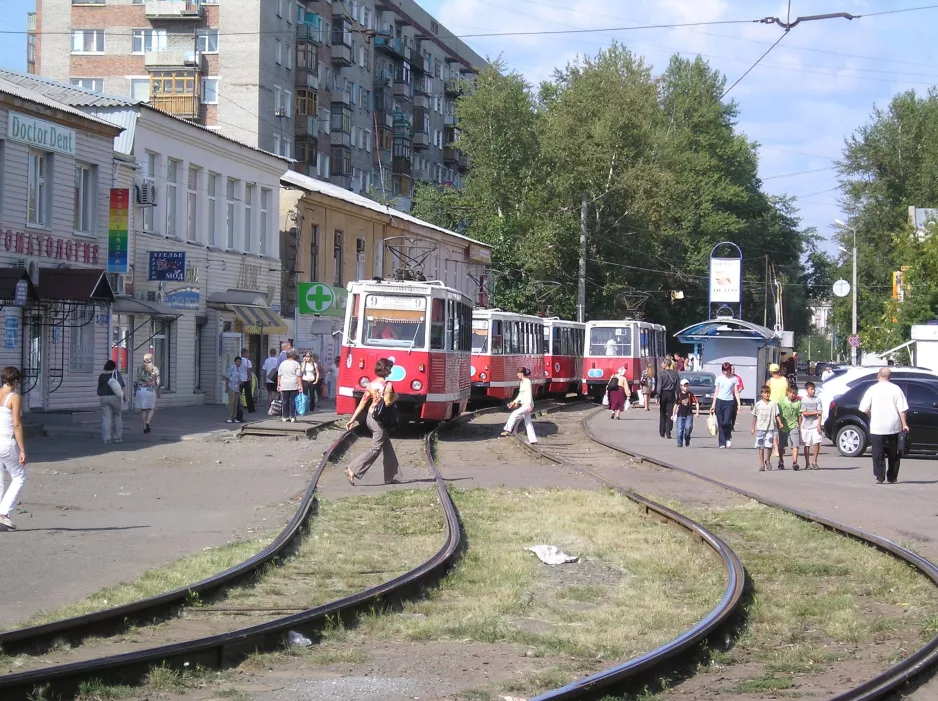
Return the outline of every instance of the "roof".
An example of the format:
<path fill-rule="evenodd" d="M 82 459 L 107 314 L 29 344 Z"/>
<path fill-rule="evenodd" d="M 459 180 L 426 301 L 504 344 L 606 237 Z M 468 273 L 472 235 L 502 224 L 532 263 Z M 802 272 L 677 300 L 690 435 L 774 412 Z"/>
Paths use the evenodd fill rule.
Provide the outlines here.
<path fill-rule="evenodd" d="M 38 296 L 26 269 L 22 268 L 0 268 L 0 300 L 6 301 L 15 299 L 16 286 L 21 280 L 25 280 L 27 284 L 27 299 L 32 300 L 38 299 Z"/>
<path fill-rule="evenodd" d="M 124 107 L 138 104 L 138 101 L 102 93 L 97 93 L 81 87 L 75 86 L 32 74 L 18 72 L 0 68 L 0 79 L 16 84 L 24 88 L 35 91 L 50 99 L 76 108 L 83 107 Z"/>
<path fill-rule="evenodd" d="M 779 341 L 775 331 L 766 327 L 739 319 L 718 317 L 714 319 L 696 323 L 674 334 L 680 341 L 686 343 L 722 339 L 732 339 L 751 340 L 767 342 L 771 345 Z"/>
<path fill-rule="evenodd" d="M 0 92 L 53 109 L 114 129 L 122 129 L 112 123 L 90 115 L 65 103 L 57 101 L 37 91 L 20 85 L 0 77 Z"/>
<path fill-rule="evenodd" d="M 176 309 L 160 303 L 142 300 L 127 296 L 121 296 L 116 298 L 111 308 L 112 312 L 116 314 L 148 316 L 163 317 L 178 317 L 182 315 L 182 312 Z"/>
<path fill-rule="evenodd" d="M 400 220 L 410 222 L 486 248 L 493 248 L 490 244 L 479 241 L 397 210 L 333 184 L 306 176 L 291 170 L 286 172 L 281 178 L 281 183 L 314 193 L 320 194 L 342 200 Z"/>
<path fill-rule="evenodd" d="M 103 269 L 69 268 L 39 268 L 37 288 L 39 298 L 44 301 L 95 302 L 112 303 L 115 298 Z"/>

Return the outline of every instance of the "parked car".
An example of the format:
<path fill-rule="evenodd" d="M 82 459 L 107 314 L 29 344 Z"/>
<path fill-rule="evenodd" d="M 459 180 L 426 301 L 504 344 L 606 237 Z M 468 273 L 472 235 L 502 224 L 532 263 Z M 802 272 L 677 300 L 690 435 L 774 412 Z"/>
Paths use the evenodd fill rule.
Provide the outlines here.
<path fill-rule="evenodd" d="M 841 364 L 836 363 L 833 361 L 815 361 L 813 368 L 813 374 L 817 377 L 821 377 L 827 367 L 833 368 L 832 369 L 837 367 Z"/>
<path fill-rule="evenodd" d="M 866 380 L 875 380 L 881 366 L 837 366 L 834 370 L 835 375 L 821 384 L 816 394 L 822 400 L 822 421 L 826 421 L 831 401 L 843 394 L 856 385 Z M 922 377 L 938 379 L 938 375 L 930 370 L 911 366 L 892 366 L 892 379 L 895 381 L 900 379 Z"/>
<path fill-rule="evenodd" d="M 847 457 L 861 456 L 869 444 L 869 417 L 859 411 L 859 405 L 865 392 L 878 381 L 875 377 L 867 376 L 854 384 L 849 390 L 831 401 L 829 414 L 823 425 L 825 435 L 830 438 L 842 456 Z M 918 453 L 938 453 L 938 377 L 921 374 L 897 379 L 894 373 L 893 380 L 905 393 L 909 406 L 907 420 L 910 430 L 911 451 Z"/>
<path fill-rule="evenodd" d="M 808 361 L 802 360 L 797 362 L 797 374 L 808 374 L 810 365 L 809 365 Z"/>
<path fill-rule="evenodd" d="M 681 380 L 687 379 L 689 383 L 689 389 L 697 398 L 701 409 L 709 409 L 714 402 L 715 375 L 708 372 L 687 371 L 678 373 Z"/>

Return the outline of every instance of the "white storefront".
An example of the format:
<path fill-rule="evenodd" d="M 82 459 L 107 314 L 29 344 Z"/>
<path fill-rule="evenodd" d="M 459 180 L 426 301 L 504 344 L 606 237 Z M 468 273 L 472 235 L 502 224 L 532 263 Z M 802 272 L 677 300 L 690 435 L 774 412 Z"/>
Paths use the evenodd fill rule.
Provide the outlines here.
<path fill-rule="evenodd" d="M 54 411 L 97 406 L 97 377 L 108 355 L 109 307 L 113 297 L 105 271 L 107 257 L 110 190 L 114 173 L 113 142 L 121 128 L 87 115 L 19 85 L 0 79 L 0 266 L 3 270 L 0 305 L 3 309 L 4 343 L 0 353 L 0 367 L 12 365 L 23 370 L 25 403 L 30 411 Z"/>

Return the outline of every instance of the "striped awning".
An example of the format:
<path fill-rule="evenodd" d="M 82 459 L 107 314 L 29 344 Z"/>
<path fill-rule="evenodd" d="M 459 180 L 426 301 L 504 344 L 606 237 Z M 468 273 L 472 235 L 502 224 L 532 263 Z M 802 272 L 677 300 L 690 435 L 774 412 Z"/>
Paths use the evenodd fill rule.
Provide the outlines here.
<path fill-rule="evenodd" d="M 226 305 L 234 313 L 241 324 L 243 333 L 255 335 L 276 335 L 288 333 L 289 329 L 284 320 L 270 307 L 235 305 Z"/>

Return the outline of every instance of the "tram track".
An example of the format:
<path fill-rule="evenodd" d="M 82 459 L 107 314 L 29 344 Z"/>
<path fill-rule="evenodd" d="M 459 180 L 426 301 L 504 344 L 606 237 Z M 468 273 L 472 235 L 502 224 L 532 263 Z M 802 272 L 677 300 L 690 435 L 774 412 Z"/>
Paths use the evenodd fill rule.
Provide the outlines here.
<path fill-rule="evenodd" d="M 589 420 L 601 409 L 582 417 L 572 417 L 564 424 L 579 431 L 592 443 L 615 454 L 668 471 L 675 472 L 737 496 L 774 508 L 831 531 L 874 547 L 912 567 L 938 587 L 938 565 L 887 539 L 826 517 L 780 503 L 709 477 L 699 475 L 655 457 L 624 449 L 602 438 L 589 426 Z M 664 674 L 681 664 L 681 660 L 690 661 L 708 636 L 701 630 L 701 625 L 721 610 L 726 611 L 726 595 L 724 600 L 692 629 L 683 635 L 643 655 L 535 697 L 529 701 L 555 701 L 592 696 L 603 688 L 619 686 L 646 674 Z M 871 701 L 885 697 L 938 662 L 938 635 L 924 645 L 873 678 L 830 697 L 831 701 Z M 634 500 L 645 510 L 648 500 L 601 473 L 602 457 L 581 442 L 539 441 L 538 446 L 529 446 L 516 433 L 515 441 L 525 449 L 543 458 L 586 475 Z M 686 518 L 669 509 L 667 514 L 651 509 L 666 519 L 670 514 Z M 722 620 L 725 624 L 732 616 L 728 615 Z"/>

